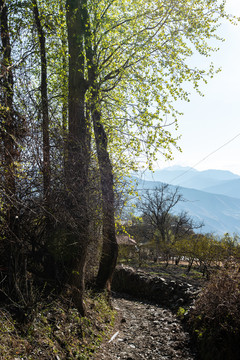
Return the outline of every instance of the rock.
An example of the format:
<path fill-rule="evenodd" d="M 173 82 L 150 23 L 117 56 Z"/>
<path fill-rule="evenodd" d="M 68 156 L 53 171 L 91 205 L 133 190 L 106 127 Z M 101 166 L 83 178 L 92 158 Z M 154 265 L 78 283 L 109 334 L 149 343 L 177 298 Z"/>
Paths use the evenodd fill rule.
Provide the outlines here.
<path fill-rule="evenodd" d="M 136 297 L 144 298 L 155 302 L 158 304 L 177 309 L 181 305 L 190 305 L 195 297 L 198 290 L 190 284 L 175 280 L 168 280 L 158 276 L 154 276 L 138 270 L 138 271 L 126 266 L 120 266 L 115 269 L 112 285 L 112 289 L 115 291 L 126 293 Z"/>
<path fill-rule="evenodd" d="M 124 360 L 128 359 L 139 360 L 162 360 L 164 359 L 173 360 L 177 359 L 182 360 L 193 360 L 195 359 L 189 347 L 189 338 L 187 333 L 185 333 L 180 322 L 172 312 L 157 305 L 149 304 L 144 301 L 140 302 L 135 299 L 121 297 L 113 299 L 113 303 L 117 305 L 121 312 L 120 316 L 126 319 L 126 323 L 121 323 L 120 319 L 117 327 L 113 332 L 119 331 L 119 336 L 118 341 L 109 343 L 107 342 L 99 352 L 95 354 L 93 359 L 100 360 L 104 359 L 109 360 Z"/>

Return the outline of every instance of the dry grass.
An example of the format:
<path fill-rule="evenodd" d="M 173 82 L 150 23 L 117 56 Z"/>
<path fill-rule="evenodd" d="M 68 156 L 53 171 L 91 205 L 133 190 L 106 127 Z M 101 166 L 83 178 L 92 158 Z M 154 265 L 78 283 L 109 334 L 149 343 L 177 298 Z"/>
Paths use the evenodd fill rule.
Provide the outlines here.
<path fill-rule="evenodd" d="M 223 267 L 214 275 L 211 278 L 200 294 L 193 308 L 190 313 L 190 318 L 189 322 L 193 332 L 194 337 L 198 343 L 203 360 L 208 359 L 239 360 L 240 325 L 240 281 L 239 264 L 233 263 L 229 263 L 227 268 Z"/>
<path fill-rule="evenodd" d="M 113 326 L 114 320 L 114 313 L 109 307 L 104 296 L 95 297 L 91 296 L 86 299 L 86 304 L 88 309 L 88 313 L 86 317 L 80 317 L 76 309 L 72 308 L 64 299 L 57 299 L 48 304 L 43 304 L 36 312 L 31 321 L 24 325 L 22 325 L 13 320 L 11 314 L 2 309 L 0 313 L 0 360 L 42 360 L 81 359 L 90 359 L 101 343 L 108 335 Z"/>

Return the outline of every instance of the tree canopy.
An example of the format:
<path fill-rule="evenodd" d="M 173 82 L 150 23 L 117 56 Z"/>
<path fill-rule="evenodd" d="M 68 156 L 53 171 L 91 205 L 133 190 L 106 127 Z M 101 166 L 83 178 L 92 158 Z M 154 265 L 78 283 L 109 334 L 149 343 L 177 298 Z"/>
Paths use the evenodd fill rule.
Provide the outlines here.
<path fill-rule="evenodd" d="M 102 289 L 108 284 L 109 290 L 117 256 L 117 245 L 115 233 L 115 201 L 116 179 L 136 168 L 140 157 L 144 155 L 150 167 L 159 151 L 165 157 L 171 157 L 172 147 L 177 147 L 177 140 L 170 131 L 170 123 L 176 127 L 179 113 L 175 104 L 177 99 L 190 100 L 186 84 L 190 83 L 200 93 L 200 84 L 219 71 L 210 64 L 208 68 L 195 67 L 190 60 L 195 51 L 207 58 L 215 49 L 211 44 L 212 39 L 221 40 L 216 32 L 223 19 L 234 21 L 225 11 L 225 2 L 202 0 L 139 1 L 87 0 L 24 0 L 20 1 L 0 0 L 1 37 L 0 114 L 0 156 L 1 164 L 0 210 L 1 245 L 0 252 L 4 271 L 1 271 L 1 288 L 24 306 L 31 300 L 27 272 L 71 286 L 70 293 L 78 310 L 84 314 L 84 281 L 90 246 L 94 243 L 98 261 L 95 274 L 97 288 Z"/>

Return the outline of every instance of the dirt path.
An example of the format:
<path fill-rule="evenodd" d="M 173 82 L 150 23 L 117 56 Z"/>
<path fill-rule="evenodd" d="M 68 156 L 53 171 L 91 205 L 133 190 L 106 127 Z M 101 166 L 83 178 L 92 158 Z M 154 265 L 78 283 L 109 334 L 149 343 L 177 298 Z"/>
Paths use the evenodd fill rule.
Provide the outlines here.
<path fill-rule="evenodd" d="M 193 360 L 197 358 L 191 351 L 189 347 L 189 341 L 188 334 L 183 329 L 180 322 L 171 311 L 150 303 L 134 300 L 130 298 L 119 297 L 113 299 L 113 305 L 120 315 L 119 320 L 112 335 L 113 339 L 109 342 L 103 344 L 94 358 L 96 360 L 113 360 L 117 359 L 136 360 L 140 359 L 151 360 Z"/>

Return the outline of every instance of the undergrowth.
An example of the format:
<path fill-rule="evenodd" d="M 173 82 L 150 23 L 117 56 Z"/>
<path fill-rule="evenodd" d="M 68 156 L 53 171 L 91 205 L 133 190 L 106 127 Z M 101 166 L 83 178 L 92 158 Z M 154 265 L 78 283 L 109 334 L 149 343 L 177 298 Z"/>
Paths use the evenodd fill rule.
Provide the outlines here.
<path fill-rule="evenodd" d="M 198 346 L 201 358 L 204 360 L 239 360 L 240 326 L 240 279 L 239 264 L 233 263 L 229 263 L 228 265 L 217 272 L 207 284 L 200 294 L 194 305 L 190 313 L 189 322 L 193 336 Z"/>
<path fill-rule="evenodd" d="M 3 309 L 0 310 L 0 360 L 43 360 L 80 359 L 84 360 L 91 359 L 101 343 L 109 334 L 114 324 L 115 312 L 110 308 L 104 295 L 93 296 L 92 294 L 88 294 L 85 303 L 86 303 L 87 313 L 85 317 L 81 317 L 76 309 L 71 306 L 64 298 L 53 299 L 50 303 L 46 302 L 41 304 L 31 317 L 28 322 L 23 325 L 14 320 L 11 314 L 7 311 Z"/>

